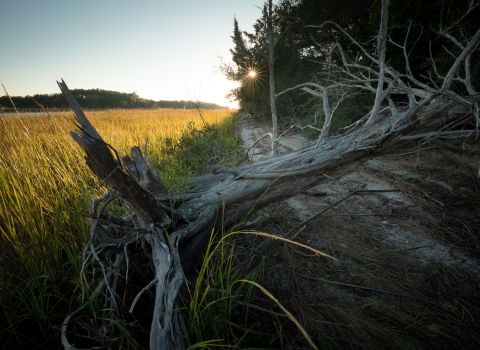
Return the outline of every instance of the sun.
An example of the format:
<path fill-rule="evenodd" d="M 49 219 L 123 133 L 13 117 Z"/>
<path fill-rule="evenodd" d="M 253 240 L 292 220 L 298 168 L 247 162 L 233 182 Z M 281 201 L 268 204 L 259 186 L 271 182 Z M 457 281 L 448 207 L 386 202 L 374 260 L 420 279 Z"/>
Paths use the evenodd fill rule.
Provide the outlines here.
<path fill-rule="evenodd" d="M 265 69 L 263 69 L 257 65 L 251 64 L 252 65 L 244 66 L 241 70 L 242 74 L 241 79 L 243 84 L 252 88 L 259 88 L 260 86 L 265 87 L 264 84 L 266 82 L 265 77 Z"/>

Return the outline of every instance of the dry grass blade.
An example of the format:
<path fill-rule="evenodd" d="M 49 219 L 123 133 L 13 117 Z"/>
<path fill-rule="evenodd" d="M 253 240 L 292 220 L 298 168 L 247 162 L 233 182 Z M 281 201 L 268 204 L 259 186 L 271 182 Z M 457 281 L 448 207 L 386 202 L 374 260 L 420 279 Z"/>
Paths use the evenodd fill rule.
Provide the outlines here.
<path fill-rule="evenodd" d="M 8 93 L 6 88 L 3 83 L 2 81 L 1 84 L 6 95 L 9 99 L 18 117 L 19 113 L 18 110 L 17 110 L 15 105 L 13 101 Z"/>
<path fill-rule="evenodd" d="M 280 302 L 269 292 L 263 287 L 257 283 L 252 281 L 246 280 L 240 280 L 240 282 L 243 282 L 251 284 L 257 287 L 258 288 L 273 301 L 278 305 L 287 316 L 296 326 L 305 338 L 312 348 L 318 350 L 317 346 L 315 345 L 306 331 L 298 321 Z"/>
<path fill-rule="evenodd" d="M 298 246 L 311 251 L 320 256 L 321 256 L 332 259 L 336 261 L 340 261 L 339 260 L 327 254 L 315 249 L 311 247 L 294 241 L 286 238 L 281 237 L 271 234 L 255 231 L 241 231 L 236 233 L 242 233 L 251 234 L 264 237 L 282 241 L 288 243 Z"/>

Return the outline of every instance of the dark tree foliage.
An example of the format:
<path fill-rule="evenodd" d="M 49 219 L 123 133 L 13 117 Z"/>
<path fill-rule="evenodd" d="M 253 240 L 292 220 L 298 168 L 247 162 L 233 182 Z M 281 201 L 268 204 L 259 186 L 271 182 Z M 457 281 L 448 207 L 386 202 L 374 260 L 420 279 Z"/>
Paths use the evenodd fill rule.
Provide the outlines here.
<path fill-rule="evenodd" d="M 91 109 L 124 108 L 155 108 L 194 109 L 198 107 L 205 109 L 217 109 L 226 108 L 216 104 L 203 102 L 185 101 L 157 101 L 141 98 L 136 92 L 130 93 L 124 93 L 113 91 L 97 89 L 74 89 L 72 92 L 82 108 Z M 23 109 L 39 109 L 40 105 L 46 108 L 68 108 L 62 94 L 35 94 L 37 95 L 24 97 L 16 96 L 12 96 L 11 98 L 16 108 Z M 5 108 L 13 108 L 12 104 L 7 96 L 2 96 L 0 99 L 0 107 Z"/>
<path fill-rule="evenodd" d="M 234 18 L 234 32 L 232 38 L 234 46 L 231 50 L 234 65 L 222 65 L 221 69 L 229 79 L 240 82 L 240 86 L 230 92 L 230 97 L 236 99 L 242 109 L 263 115 L 267 115 L 270 111 L 268 73 L 268 51 L 267 26 L 265 20 L 265 8 L 261 16 L 254 25 L 253 34 L 240 30 L 238 22 Z M 310 74 L 307 69 L 304 69 L 302 60 L 298 53 L 298 48 L 288 27 L 288 23 L 284 26 L 278 20 L 278 16 L 274 14 L 274 31 L 278 40 L 275 49 L 275 74 L 277 91 L 282 91 L 294 84 L 299 83 L 308 78 Z M 283 99 L 283 109 L 280 103 L 279 110 L 280 114 L 288 104 L 304 102 L 306 98 L 290 94 Z M 258 74 L 253 78 L 249 77 L 248 73 L 253 70 Z M 275 12 L 279 9 L 277 5 Z"/>
<path fill-rule="evenodd" d="M 349 56 L 355 58 L 359 49 L 333 25 L 326 25 L 320 29 L 311 27 L 320 25 L 327 21 L 334 21 L 370 52 L 376 52 L 378 27 L 380 20 L 381 1 L 375 0 L 280 0 L 275 7 L 274 16 L 275 35 L 284 33 L 275 48 L 276 57 L 275 64 L 276 91 L 280 92 L 288 88 L 310 81 L 322 81 L 325 77 L 327 68 L 326 63 L 330 59 L 339 63 L 338 56 L 330 56 L 331 47 L 336 43 L 340 43 Z M 406 73 L 406 60 L 402 49 L 397 46 L 406 44 L 410 69 L 416 78 L 433 86 L 438 80 L 432 66 L 432 59 L 435 63 L 438 74 L 443 75 L 461 49 L 440 32 L 446 30 L 456 37 L 470 37 L 477 29 L 480 16 L 480 5 L 465 16 L 466 11 L 470 4 L 478 3 L 478 0 L 404 0 L 391 2 L 389 13 L 389 32 L 390 40 L 387 44 L 387 60 L 389 65 L 401 73 Z M 255 24 L 253 33 L 242 32 L 236 19 L 234 21 L 233 49 L 231 50 L 233 65 L 222 67 L 224 72 L 229 78 L 240 82 L 240 86 L 230 95 L 239 101 L 240 107 L 248 111 L 268 115 L 268 66 L 267 62 L 268 48 L 263 13 Z M 287 114 L 290 107 L 304 104 L 309 97 L 300 91 L 291 91 L 277 100 L 280 117 Z M 479 81 L 480 70 L 477 64 L 479 58 L 477 53 L 472 59 L 472 81 Z M 247 72 L 253 68 L 259 70 L 260 76 L 256 79 L 247 78 Z M 458 89 L 464 89 L 463 84 L 458 84 Z"/>
<path fill-rule="evenodd" d="M 342 0 L 338 1 L 296 0 L 282 0 L 274 8 L 274 16 L 273 21 L 275 34 L 278 40 L 275 49 L 275 70 L 276 90 L 281 91 L 309 80 L 320 67 L 319 62 L 326 57 L 319 54 L 324 48 L 317 45 L 312 35 L 318 31 L 304 26 L 334 19 L 344 26 L 356 29 L 361 27 L 361 23 L 368 22 L 372 1 L 361 0 L 357 1 Z M 229 79 L 241 82 L 240 86 L 232 91 L 230 96 L 239 102 L 240 107 L 250 112 L 262 114 L 268 114 L 269 110 L 268 73 L 268 44 L 264 8 L 260 17 L 254 25 L 253 34 L 240 30 L 238 22 L 234 18 L 234 32 L 232 38 L 234 46 L 231 50 L 233 65 L 223 65 L 222 70 Z M 305 103 L 309 97 L 305 94 L 287 93 L 278 102 L 278 108 L 280 116 L 287 113 L 289 107 Z M 335 37 L 326 31 L 320 39 L 324 46 L 335 41 Z M 260 74 L 254 79 L 248 78 L 248 72 L 253 69 Z M 337 11 L 338 8 L 348 9 L 348 11 Z M 363 17 L 359 16 L 359 12 L 363 13 Z"/>
<path fill-rule="evenodd" d="M 366 42 L 376 35 L 380 4 L 374 0 L 282 0 L 278 6 L 278 20 L 282 26 L 290 25 L 291 33 L 299 50 L 298 54 L 305 60 L 313 60 L 310 64 L 314 64 L 320 60 L 325 59 L 325 55 L 321 55 L 323 51 L 337 41 L 345 40 L 336 31 L 326 30 L 318 31 L 320 30 L 308 27 L 310 25 L 318 25 L 326 21 L 334 21 L 347 30 L 350 34 L 361 42 Z M 375 17 L 375 21 L 371 20 Z M 375 26 L 371 23 L 375 22 Z"/>

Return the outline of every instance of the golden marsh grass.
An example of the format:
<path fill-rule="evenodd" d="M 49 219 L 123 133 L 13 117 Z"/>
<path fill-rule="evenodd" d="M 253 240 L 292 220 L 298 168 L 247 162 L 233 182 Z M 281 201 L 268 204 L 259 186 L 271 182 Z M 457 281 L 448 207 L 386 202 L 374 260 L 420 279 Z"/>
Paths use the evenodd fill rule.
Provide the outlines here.
<path fill-rule="evenodd" d="M 54 112 L 38 116 L 24 115 L 0 116 L 0 329 L 0 343 L 27 346 L 26 333 L 29 339 L 44 339 L 48 342 L 57 335 L 50 330 L 53 325 L 59 325 L 69 310 L 77 305 L 80 293 L 74 291 L 80 287 L 79 276 L 82 250 L 88 228 L 85 211 L 90 200 L 99 194 L 99 180 L 95 178 L 85 164 L 83 151 L 74 143 L 69 133 L 76 128 L 72 112 Z M 161 159 L 166 139 L 176 140 L 191 121 L 196 128 L 203 128 L 202 118 L 196 110 L 157 109 L 153 110 L 111 110 L 86 113 L 105 141 L 117 149 L 121 155 L 127 154 L 132 146 L 148 144 L 148 158 Z M 221 125 L 220 132 L 227 136 L 231 133 L 232 113 L 224 110 L 206 110 L 201 113 L 206 123 Z"/>

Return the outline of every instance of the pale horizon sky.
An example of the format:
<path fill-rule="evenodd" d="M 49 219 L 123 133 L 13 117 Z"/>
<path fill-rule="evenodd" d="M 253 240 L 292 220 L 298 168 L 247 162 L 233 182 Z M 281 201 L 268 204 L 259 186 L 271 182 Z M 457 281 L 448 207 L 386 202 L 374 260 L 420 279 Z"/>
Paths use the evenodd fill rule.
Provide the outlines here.
<path fill-rule="evenodd" d="M 236 15 L 241 30 L 251 31 L 256 19 L 260 17 L 263 0 L 142 0 L 136 1 L 112 0 L 0 0 L 0 79 L 11 96 L 58 93 L 57 80 L 64 79 L 70 89 L 80 88 L 87 89 L 97 88 L 129 93 L 136 91 L 142 98 L 157 100 L 198 100 L 236 107 L 223 96 L 236 85 L 215 70 L 220 62 L 219 56 L 228 62 L 231 58 L 233 19 Z"/>

